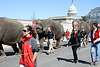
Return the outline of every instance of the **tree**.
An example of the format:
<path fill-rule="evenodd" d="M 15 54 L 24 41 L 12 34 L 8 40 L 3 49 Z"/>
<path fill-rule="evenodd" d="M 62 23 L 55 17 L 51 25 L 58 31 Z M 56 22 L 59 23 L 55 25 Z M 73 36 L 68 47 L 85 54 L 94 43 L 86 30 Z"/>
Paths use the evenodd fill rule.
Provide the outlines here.
<path fill-rule="evenodd" d="M 87 17 L 81 17 L 83 18 L 78 20 L 83 21 L 84 21 L 88 23 L 89 24 L 91 23 L 85 18 Z"/>

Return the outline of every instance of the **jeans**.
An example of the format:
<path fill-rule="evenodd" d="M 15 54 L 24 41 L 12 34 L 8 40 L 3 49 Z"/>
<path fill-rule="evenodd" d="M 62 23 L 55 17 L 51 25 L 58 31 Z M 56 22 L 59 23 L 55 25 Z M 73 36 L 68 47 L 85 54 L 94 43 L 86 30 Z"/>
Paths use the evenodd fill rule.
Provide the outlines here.
<path fill-rule="evenodd" d="M 96 44 L 91 43 L 91 56 L 92 62 L 98 63 L 99 57 L 99 49 L 100 43 L 94 43 Z M 94 56 L 95 52 L 94 54 L 95 51 L 96 49 L 96 61 L 95 58 L 95 54 Z"/>

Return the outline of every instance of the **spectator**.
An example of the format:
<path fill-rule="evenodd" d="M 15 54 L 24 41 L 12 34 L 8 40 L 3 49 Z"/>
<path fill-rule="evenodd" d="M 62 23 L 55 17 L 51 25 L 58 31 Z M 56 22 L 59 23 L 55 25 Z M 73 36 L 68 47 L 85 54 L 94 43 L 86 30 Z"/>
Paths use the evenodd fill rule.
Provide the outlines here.
<path fill-rule="evenodd" d="M 81 48 L 84 44 L 84 47 L 86 47 L 86 35 L 87 37 L 86 33 L 87 34 L 85 30 L 83 29 L 85 28 L 83 28 L 80 34 L 81 36 Z"/>
<path fill-rule="evenodd" d="M 70 33 L 68 29 L 67 30 L 65 33 L 66 33 L 66 38 L 68 41 L 70 37 Z"/>

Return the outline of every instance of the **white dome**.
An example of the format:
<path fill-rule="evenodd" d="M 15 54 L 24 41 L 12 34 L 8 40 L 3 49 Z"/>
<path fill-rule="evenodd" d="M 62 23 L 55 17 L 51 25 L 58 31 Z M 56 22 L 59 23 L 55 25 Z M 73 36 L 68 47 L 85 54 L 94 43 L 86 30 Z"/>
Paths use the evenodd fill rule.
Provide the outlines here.
<path fill-rule="evenodd" d="M 72 2 L 72 4 L 69 8 L 68 12 L 68 16 L 78 16 L 78 14 L 76 8 L 73 4 Z"/>

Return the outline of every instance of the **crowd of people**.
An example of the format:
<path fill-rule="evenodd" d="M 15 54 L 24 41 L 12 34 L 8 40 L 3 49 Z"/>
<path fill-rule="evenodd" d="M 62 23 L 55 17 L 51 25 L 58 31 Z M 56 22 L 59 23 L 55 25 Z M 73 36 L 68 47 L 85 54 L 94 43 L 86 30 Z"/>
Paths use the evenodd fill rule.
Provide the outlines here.
<path fill-rule="evenodd" d="M 94 23 L 92 24 L 92 29 L 91 29 L 91 32 L 89 33 L 89 35 L 88 35 L 88 40 L 91 43 L 91 50 L 90 50 L 90 53 L 91 53 L 91 60 L 93 61 L 90 63 L 90 65 L 95 65 L 96 66 L 98 65 L 98 61 L 99 61 L 99 46 L 100 46 L 100 29 L 98 29 L 97 23 Z M 80 34 L 79 34 L 77 29 L 75 29 L 73 31 L 75 31 L 71 34 L 71 37 L 68 43 L 68 45 L 70 45 L 72 47 L 72 51 L 73 51 L 73 57 L 74 57 L 74 61 L 72 62 L 77 63 L 78 62 L 78 56 L 77 56 L 77 48 L 79 48 L 80 49 L 80 47 L 82 47 L 84 45 L 84 47 L 86 47 L 86 37 L 87 37 L 87 33 L 84 30 L 83 28 Z M 96 50 L 96 53 L 95 53 L 95 50 Z M 96 55 L 95 54 L 96 54 Z M 96 57 L 95 57 L 96 56 Z"/>
<path fill-rule="evenodd" d="M 100 30 L 98 28 L 96 23 L 93 23 L 92 26 L 92 28 L 88 36 L 87 37 L 87 34 L 85 30 L 83 28 L 80 33 L 79 33 L 77 29 L 73 29 L 73 33 L 72 31 L 71 35 L 68 29 L 67 30 L 65 33 L 66 35 L 66 39 L 69 41 L 67 47 L 70 46 L 72 47 L 72 50 L 74 59 L 73 63 L 77 63 L 78 61 L 77 49 L 79 48 L 79 49 L 84 46 L 85 48 L 87 43 L 86 42 L 87 39 L 86 38 L 88 37 L 88 41 L 91 42 L 91 51 L 90 49 L 91 54 L 91 58 L 92 62 L 91 61 L 90 65 L 96 65 L 94 66 L 98 65 L 99 58 L 99 54 L 100 38 Z M 25 26 L 23 30 L 23 35 L 25 35 L 21 38 L 21 42 L 20 47 L 22 51 L 22 53 L 20 61 L 20 67 L 36 67 L 37 65 L 37 56 L 39 49 L 37 46 L 37 37 L 36 39 L 37 34 L 35 34 L 35 32 L 32 28 L 31 26 Z M 47 52 L 48 54 L 53 53 L 54 53 L 54 49 L 52 44 L 53 44 L 54 41 L 55 43 L 55 35 L 51 29 L 52 28 L 48 27 L 48 38 L 49 46 L 48 46 L 49 48 Z M 95 52 L 96 49 L 96 54 Z M 96 59 L 95 57 L 96 55 Z"/>

